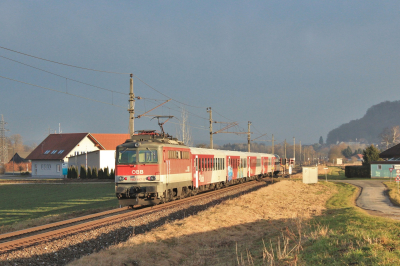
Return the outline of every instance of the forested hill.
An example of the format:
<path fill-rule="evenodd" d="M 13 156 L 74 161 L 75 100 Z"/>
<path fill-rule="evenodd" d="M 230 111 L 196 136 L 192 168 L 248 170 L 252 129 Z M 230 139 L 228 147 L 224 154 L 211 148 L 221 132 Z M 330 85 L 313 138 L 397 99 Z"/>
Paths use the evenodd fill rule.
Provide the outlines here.
<path fill-rule="evenodd" d="M 354 141 L 364 139 L 371 143 L 380 143 L 379 135 L 385 128 L 400 125 L 400 101 L 385 101 L 369 108 L 364 116 L 360 119 L 350 121 L 349 123 L 343 124 L 337 128 L 329 132 L 327 138 L 326 143 L 331 144 L 335 143 L 338 141 Z"/>

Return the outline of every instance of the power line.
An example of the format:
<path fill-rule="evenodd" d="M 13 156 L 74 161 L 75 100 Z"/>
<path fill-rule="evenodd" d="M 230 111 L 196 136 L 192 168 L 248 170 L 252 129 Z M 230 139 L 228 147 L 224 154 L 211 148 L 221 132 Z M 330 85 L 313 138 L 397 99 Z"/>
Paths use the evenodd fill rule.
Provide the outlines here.
<path fill-rule="evenodd" d="M 99 72 L 114 74 L 130 75 L 132 73 L 124 73 L 108 71 L 92 69 L 83 67 L 62 63 L 56 61 L 50 60 L 35 56 L 24 53 L 7 48 L 0 46 L 0 49 L 8 50 L 9 51 L 23 55 L 37 59 L 53 63 L 66 66 L 92 71 Z"/>
<path fill-rule="evenodd" d="M 2 78 L 17 82 L 40 88 L 41 88 L 52 91 L 57 92 L 64 94 L 73 96 L 84 99 L 88 100 L 105 104 L 114 106 L 124 108 L 124 109 L 127 108 L 122 106 L 116 105 L 112 104 L 114 103 L 109 103 L 93 99 L 85 97 L 78 95 L 65 92 L 41 86 L 34 84 L 21 81 L 9 78 L 2 76 L 0 76 L 0 78 Z"/>
<path fill-rule="evenodd" d="M 172 101 L 174 101 L 183 105 L 195 108 L 205 108 L 207 107 L 202 107 L 198 106 L 190 105 L 174 99 L 172 97 L 168 96 L 167 95 L 163 93 L 151 86 L 147 83 L 138 77 L 134 74 L 132 74 L 132 75 L 144 84 L 155 91 L 164 96 L 168 98 L 172 99 Z"/>
<path fill-rule="evenodd" d="M 26 56 L 45 61 L 57 64 L 76 68 L 85 70 L 105 73 L 116 74 L 120 74 L 127 75 L 132 73 L 125 73 L 109 71 L 100 70 L 82 67 L 50 60 L 32 55 L 21 52 L 15 50 L 0 46 L 0 49 L 2 49 L 16 53 Z M 121 94 L 127 95 L 127 94 L 107 89 L 79 81 L 50 72 L 15 60 L 2 56 L 1 57 L 5 59 L 13 61 L 33 68 L 42 71 L 76 82 L 104 90 Z M 151 86 L 143 80 L 136 75 L 132 74 L 134 77 L 153 90 L 157 92 L 165 97 L 169 98 L 173 101 L 186 106 L 196 108 L 207 108 L 203 106 L 204 107 L 187 104 L 177 100 L 163 93 Z M 94 101 L 101 102 L 96 100 L 68 93 L 66 93 L 56 90 L 24 82 L 7 78 L 5 77 L 1 77 L 3 78 L 11 80 L 46 89 L 74 96 Z M 194 113 L 188 112 L 195 116 L 205 120 L 209 120 L 208 119 L 195 114 Z M 233 121 L 233 120 L 226 117 L 215 111 L 213 111 L 222 117 L 228 120 Z M 114 105 L 113 103 L 110 105 Z M 110 103 L 105 103 L 108 104 Z"/>
<path fill-rule="evenodd" d="M 129 94 L 116 91 L 108 89 L 103 88 L 95 85 L 90 84 L 76 80 L 63 76 L 60 75 L 52 72 L 35 67 L 18 61 L 16 60 L 11 59 L 0 55 L 0 57 L 17 63 L 33 68 L 50 74 L 63 78 L 79 83 L 89 86 L 93 87 L 107 91 L 114 92 L 112 93 L 117 93 L 125 95 L 129 95 Z"/>

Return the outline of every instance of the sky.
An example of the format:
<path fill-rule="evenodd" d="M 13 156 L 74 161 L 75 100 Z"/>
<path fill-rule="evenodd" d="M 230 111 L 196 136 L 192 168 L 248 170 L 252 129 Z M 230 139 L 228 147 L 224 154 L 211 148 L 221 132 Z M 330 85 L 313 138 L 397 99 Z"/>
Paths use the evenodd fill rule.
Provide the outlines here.
<path fill-rule="evenodd" d="M 135 119 L 135 130 L 159 129 L 156 119 L 152 119 L 155 115 L 175 116 L 164 125 L 166 132 L 175 135 L 179 132 L 182 110 L 186 110 L 193 141 L 199 143 L 209 143 L 209 115 L 205 108 L 212 107 L 214 121 L 213 130 L 217 131 L 232 122 L 239 122 L 229 132 L 245 132 L 251 120 L 252 139 L 268 142 L 274 133 L 275 144 L 285 141 L 292 142 L 294 137 L 303 144 L 318 143 L 320 135 L 325 140 L 329 131 L 351 120 L 362 118 L 368 108 L 383 101 L 399 100 L 400 30 L 400 1 L 145 1 L 13 1 L 2 0 L 0 5 L 0 112 L 6 121 L 7 135 L 20 134 L 25 143 L 40 142 L 50 133 L 59 132 L 59 124 L 63 133 L 89 132 L 94 133 L 129 133 L 128 109 L 129 73 L 133 74 L 135 96 L 142 97 L 135 104 L 135 114 L 140 115 L 167 100 L 172 100 L 139 119 Z M 214 143 L 247 143 L 247 134 L 214 134 Z"/>

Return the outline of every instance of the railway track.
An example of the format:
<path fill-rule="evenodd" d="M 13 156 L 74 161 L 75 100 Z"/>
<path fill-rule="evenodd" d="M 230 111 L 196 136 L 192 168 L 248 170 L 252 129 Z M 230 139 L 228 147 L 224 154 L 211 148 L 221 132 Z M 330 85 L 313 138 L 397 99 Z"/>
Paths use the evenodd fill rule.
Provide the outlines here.
<path fill-rule="evenodd" d="M 224 192 L 228 192 L 254 186 L 260 183 L 256 181 L 251 181 L 242 184 L 234 185 L 229 187 L 200 194 L 190 197 L 150 207 L 131 210 L 126 208 L 120 209 L 116 209 L 108 211 L 76 218 L 41 226 L 4 234 L 0 235 L 0 253 L 3 253 L 29 246 L 39 243 L 89 230 L 95 228 L 135 218 L 165 209 L 176 207 L 176 206 L 198 201 L 204 198 L 216 196 Z"/>

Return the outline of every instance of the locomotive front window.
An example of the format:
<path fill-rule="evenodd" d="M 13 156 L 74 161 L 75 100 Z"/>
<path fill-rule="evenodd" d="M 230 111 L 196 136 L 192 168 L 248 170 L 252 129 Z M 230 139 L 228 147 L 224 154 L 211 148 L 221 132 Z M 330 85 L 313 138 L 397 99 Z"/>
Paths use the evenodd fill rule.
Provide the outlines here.
<path fill-rule="evenodd" d="M 118 163 L 121 164 L 136 164 L 136 150 L 125 150 L 123 151 L 119 151 L 118 154 Z"/>
<path fill-rule="evenodd" d="M 157 163 L 158 161 L 158 159 L 157 150 L 139 150 L 138 154 L 139 162 L 140 163 Z"/>

